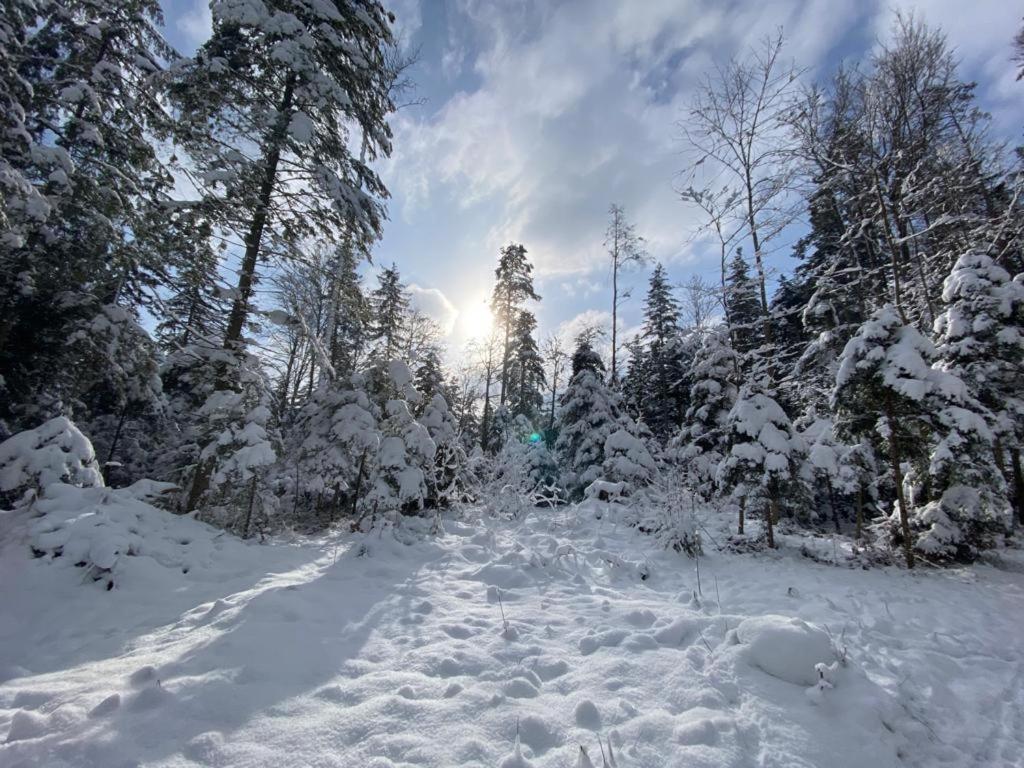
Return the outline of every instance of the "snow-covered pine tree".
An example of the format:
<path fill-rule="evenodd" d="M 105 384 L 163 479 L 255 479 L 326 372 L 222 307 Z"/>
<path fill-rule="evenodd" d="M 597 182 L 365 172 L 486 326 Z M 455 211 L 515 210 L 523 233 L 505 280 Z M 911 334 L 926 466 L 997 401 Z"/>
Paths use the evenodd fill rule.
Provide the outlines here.
<path fill-rule="evenodd" d="M 751 501 L 761 507 L 768 547 L 775 547 L 774 526 L 784 508 L 795 509 L 806 496 L 800 472 L 806 447 L 781 406 L 758 384 L 746 384 L 741 389 L 727 417 L 725 426 L 731 443 L 728 453 L 718 465 L 716 480 L 719 492 L 736 503 L 739 509 L 739 533 L 743 532 L 746 514 Z"/>
<path fill-rule="evenodd" d="M 604 365 L 587 338 L 580 338 L 572 359 L 572 376 L 562 398 L 558 421 L 559 431 L 555 449 L 563 474 L 561 484 L 573 498 L 580 498 L 585 488 L 601 476 L 605 455 L 605 445 L 608 437 L 621 428 L 632 426 L 622 410 L 621 397 L 604 383 Z"/>
<path fill-rule="evenodd" d="M 5 103 L 3 150 L 4 237 L 0 255 L 0 373 L 6 389 L 0 410 L 22 422 L 37 421 L 36 404 L 45 395 L 75 399 L 74 362 L 66 338 L 113 304 L 132 309 L 162 276 L 171 237 L 163 204 L 173 180 L 157 156 L 154 140 L 167 136 L 172 124 L 160 100 L 163 66 L 176 56 L 161 36 L 162 14 L 157 0 L 129 0 L 114 4 L 97 0 L 74 0 L 60 3 L 9 3 L 4 5 L 4 65 L 17 69 L 0 89 Z"/>
<path fill-rule="evenodd" d="M 413 417 L 412 409 L 418 406 L 423 398 L 413 385 L 413 374 L 403 361 L 377 362 L 369 372 L 367 383 L 371 398 L 377 405 L 380 413 L 379 422 L 382 436 L 369 493 L 366 498 L 366 509 L 375 515 L 393 513 L 416 514 L 425 508 L 427 497 L 427 478 L 432 468 L 437 448 L 425 427 Z"/>
<path fill-rule="evenodd" d="M 467 485 L 465 474 L 467 469 L 467 455 L 459 436 L 456 423 L 444 396 L 438 391 L 433 394 L 423 411 L 419 419 L 436 447 L 431 467 L 427 475 L 427 489 L 426 504 L 432 507 L 446 507 L 465 498 Z"/>
<path fill-rule="evenodd" d="M 714 483 L 718 464 L 729 450 L 730 438 L 727 428 L 727 417 L 736 400 L 740 367 L 738 358 L 731 346 L 728 329 L 724 324 L 711 328 L 705 333 L 690 370 L 690 404 L 685 415 L 682 428 L 673 441 L 673 452 L 677 460 L 681 464 L 692 487 L 706 502 L 714 495 Z"/>
<path fill-rule="evenodd" d="M 910 527 L 910 511 L 904 492 L 904 461 L 923 462 L 934 431 L 934 423 L 925 397 L 931 386 L 931 346 L 913 327 L 905 324 L 893 306 L 886 305 L 871 316 L 846 345 L 842 354 L 832 404 L 839 436 L 850 441 L 869 440 L 879 453 L 887 457 L 896 495 L 899 530 L 907 566 L 912 568 L 914 564 L 913 542 Z"/>
<path fill-rule="evenodd" d="M 294 516 L 301 508 L 311 522 L 319 526 L 329 524 L 346 514 L 355 519 L 359 514 L 361 502 L 368 492 L 381 438 L 374 407 L 365 390 L 365 375 L 353 374 L 348 381 L 332 382 L 323 378 L 310 400 L 300 409 L 289 431 L 286 476 L 281 480 L 291 496 L 291 510 Z"/>
<path fill-rule="evenodd" d="M 435 396 L 440 395 L 445 402 L 445 412 L 448 408 L 445 377 L 440 356 L 440 350 L 433 348 L 428 348 L 416 370 L 413 383 L 422 396 L 424 405 L 429 406 L 432 402 Z"/>
<path fill-rule="evenodd" d="M 606 438 L 603 448 L 604 457 L 601 469 L 601 480 L 620 485 L 620 495 L 629 497 L 637 491 L 652 484 L 658 476 L 658 466 L 644 442 L 621 426 Z"/>
<path fill-rule="evenodd" d="M 988 255 L 972 251 L 960 257 L 944 284 L 942 297 L 947 307 L 936 321 L 935 328 L 939 367 L 956 375 L 991 414 L 990 425 L 996 437 L 996 460 L 1012 481 L 1018 520 L 1024 524 L 1024 476 L 1021 463 L 1021 453 L 1024 446 L 1024 399 L 1020 384 L 1024 377 L 1024 283 L 1015 280 Z"/>
<path fill-rule="evenodd" d="M 873 513 L 877 508 L 879 500 L 879 477 L 882 472 L 874 447 L 867 439 L 845 446 L 839 458 L 839 468 L 836 486 L 839 491 L 854 500 L 855 528 L 855 535 L 858 540 L 863 537 L 865 525 L 868 519 L 868 512 Z"/>
<path fill-rule="evenodd" d="M 928 555 L 968 557 L 981 546 L 1002 515 L 1004 483 L 992 463 L 992 434 L 983 417 L 985 409 L 970 395 L 964 383 L 953 374 L 934 367 L 936 348 L 912 326 L 905 324 L 894 307 L 887 305 L 873 314 L 844 348 L 832 400 L 840 437 L 870 440 L 881 455 L 887 455 L 895 489 L 894 538 L 902 543 L 908 567 L 913 567 L 915 546 Z M 910 473 L 904 471 L 904 462 L 910 462 Z M 924 505 L 915 511 L 918 500 Z"/>
<path fill-rule="evenodd" d="M 509 383 L 510 391 L 507 403 L 513 415 L 526 417 L 531 423 L 536 421 L 544 404 L 543 389 L 545 385 L 545 377 L 544 362 L 540 354 L 535 337 L 537 323 L 534 314 L 527 310 L 520 310 L 513 326 L 512 337 L 513 348 Z"/>

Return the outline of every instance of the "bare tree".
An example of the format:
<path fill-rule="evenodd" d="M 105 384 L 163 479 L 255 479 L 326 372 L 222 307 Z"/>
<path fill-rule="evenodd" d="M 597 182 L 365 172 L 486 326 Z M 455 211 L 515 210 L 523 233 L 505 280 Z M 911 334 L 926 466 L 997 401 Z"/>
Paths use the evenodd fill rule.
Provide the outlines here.
<path fill-rule="evenodd" d="M 691 107 L 689 120 L 681 125 L 684 136 L 697 155 L 688 172 L 692 175 L 702 172 L 724 177 L 727 192 L 722 199 L 736 201 L 720 210 L 729 214 L 738 213 L 746 236 L 751 242 L 758 278 L 766 341 L 772 341 L 764 259 L 766 248 L 797 215 L 797 200 L 790 192 L 798 169 L 787 125 L 788 110 L 796 92 L 799 70 L 779 60 L 785 41 L 781 31 L 768 37 L 744 59 L 735 58 L 705 78 Z"/>
<path fill-rule="evenodd" d="M 619 272 L 630 264 L 641 263 L 647 259 L 643 238 L 636 234 L 635 227 L 626 220 L 624 209 L 613 203 L 609 209 L 610 219 L 604 243 L 611 260 L 612 282 L 611 362 L 610 379 L 613 386 L 617 386 L 618 379 L 617 372 L 617 318 L 620 304 L 630 297 L 629 291 L 619 291 Z"/>
<path fill-rule="evenodd" d="M 688 281 L 681 286 L 681 298 L 680 305 L 682 312 L 690 327 L 698 331 L 706 328 L 710 325 L 716 309 L 721 303 L 720 290 L 697 275 L 692 275 Z"/>
<path fill-rule="evenodd" d="M 562 339 L 558 334 L 549 334 L 542 344 L 542 351 L 548 370 L 548 380 L 550 384 L 550 404 L 548 428 L 549 433 L 554 427 L 558 386 L 561 374 L 564 369 L 568 354 Z"/>

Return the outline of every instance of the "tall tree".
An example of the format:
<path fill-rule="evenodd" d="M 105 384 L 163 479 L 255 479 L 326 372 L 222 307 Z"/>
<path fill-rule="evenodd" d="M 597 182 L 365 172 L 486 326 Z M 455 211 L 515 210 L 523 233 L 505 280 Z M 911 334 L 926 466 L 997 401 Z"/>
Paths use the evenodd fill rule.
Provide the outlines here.
<path fill-rule="evenodd" d="M 684 398 L 681 385 L 685 373 L 681 346 L 678 303 L 674 297 L 664 268 L 659 262 L 652 273 L 644 307 L 644 320 L 640 337 L 646 348 L 642 360 L 644 371 L 640 409 L 644 422 L 658 438 L 664 440 L 680 425 L 684 408 Z"/>
<path fill-rule="evenodd" d="M 274 0 L 260 4 L 214 3 L 212 34 L 192 58 L 178 67 L 172 94 L 187 128 L 183 141 L 195 160 L 202 203 L 223 229 L 240 234 L 243 243 L 235 295 L 225 334 L 225 347 L 241 345 L 260 263 L 270 255 L 300 258 L 302 241 L 313 235 L 332 237 L 344 231 L 362 251 L 380 235 L 387 189 L 366 161 L 391 153 L 391 132 L 385 120 L 394 107 L 390 94 L 397 74 L 387 52 L 393 42 L 389 14 L 378 0 L 336 0 L 315 4 L 291 0 Z"/>
<path fill-rule="evenodd" d="M 501 354 L 499 403 L 505 404 L 510 394 L 510 373 L 515 351 L 514 340 L 515 329 L 525 302 L 529 300 L 539 301 L 540 297 L 534 290 L 532 273 L 533 267 L 527 259 L 527 250 L 522 244 L 511 243 L 501 249 L 498 266 L 495 271 L 496 280 L 491 299 L 491 308 L 496 328 L 501 333 L 503 340 Z"/>
<path fill-rule="evenodd" d="M 729 196 L 737 201 L 746 236 L 752 246 L 765 339 L 771 342 L 772 337 L 766 284 L 765 250 L 795 216 L 788 194 L 796 174 L 796 166 L 787 127 L 790 103 L 795 91 L 798 72 L 780 59 L 785 41 L 780 33 L 767 38 L 744 59 L 735 58 L 705 78 L 691 106 L 689 120 L 682 126 L 686 139 L 697 153 L 691 171 L 711 165 L 714 173 L 725 172 L 729 179 Z"/>
<path fill-rule="evenodd" d="M 609 209 L 609 223 L 606 231 L 604 244 L 611 261 L 612 285 L 612 311 L 610 379 L 614 388 L 618 386 L 617 350 L 618 346 L 618 315 L 620 304 L 629 297 L 629 292 L 620 290 L 619 286 L 620 272 L 632 264 L 641 263 L 647 258 L 643 238 L 636 233 L 635 225 L 629 223 L 626 218 L 624 209 L 620 206 L 612 204 Z"/>

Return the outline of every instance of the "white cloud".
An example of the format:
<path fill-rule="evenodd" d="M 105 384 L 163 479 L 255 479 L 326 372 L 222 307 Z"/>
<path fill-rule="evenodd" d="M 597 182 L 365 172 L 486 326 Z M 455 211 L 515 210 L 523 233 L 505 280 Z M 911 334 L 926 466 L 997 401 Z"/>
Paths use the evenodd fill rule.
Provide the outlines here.
<path fill-rule="evenodd" d="M 452 334 L 459 311 L 455 306 L 439 288 L 426 288 L 413 283 L 408 286 L 408 290 L 411 296 L 413 307 L 429 317 L 437 321 L 446 335 Z"/>

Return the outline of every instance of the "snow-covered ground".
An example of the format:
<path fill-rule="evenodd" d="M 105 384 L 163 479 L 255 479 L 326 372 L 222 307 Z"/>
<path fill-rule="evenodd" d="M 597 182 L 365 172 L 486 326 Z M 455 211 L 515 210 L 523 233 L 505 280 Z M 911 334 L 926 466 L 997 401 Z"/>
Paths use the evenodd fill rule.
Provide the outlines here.
<path fill-rule="evenodd" d="M 640 766 L 1019 766 L 1024 754 L 1024 570 L 1011 559 L 960 570 L 857 569 L 813 562 L 799 555 L 800 539 L 780 535 L 781 551 L 768 554 L 717 553 L 708 540 L 698 563 L 682 554 L 656 550 L 651 539 L 617 523 L 617 512 L 591 501 L 581 507 L 532 511 L 522 520 L 444 520 L 433 537 L 426 529 L 250 545 L 185 519 L 162 531 L 162 547 L 132 544 L 137 554 L 115 568 L 115 587 L 108 591 L 64 558 L 33 558 L 28 543 L 32 522 L 22 511 L 0 517 L 0 766 L 329 766 L 371 768 L 390 766 L 577 766 L 582 745 L 595 765 Z"/>

